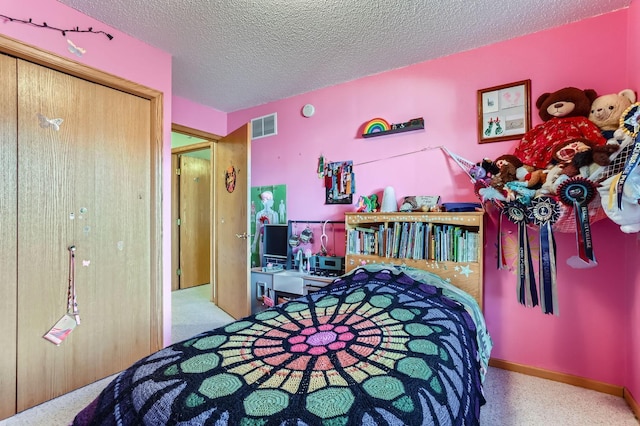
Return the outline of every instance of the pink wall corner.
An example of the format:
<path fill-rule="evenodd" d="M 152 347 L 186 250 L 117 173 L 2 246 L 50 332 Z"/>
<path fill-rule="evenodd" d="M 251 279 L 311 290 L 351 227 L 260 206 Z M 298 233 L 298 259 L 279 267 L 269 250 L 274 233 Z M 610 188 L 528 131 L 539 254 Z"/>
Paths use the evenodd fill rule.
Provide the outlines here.
<path fill-rule="evenodd" d="M 532 80 L 532 105 L 540 94 L 569 86 L 594 89 L 601 94 L 617 92 L 628 85 L 625 66 L 600 66 L 605 62 L 621 60 L 611 50 L 611 39 L 625 47 L 627 9 L 615 12 L 485 47 L 330 87 L 229 114 L 229 128 L 234 128 L 256 117 L 276 112 L 278 116 L 278 135 L 252 142 L 252 182 L 253 186 L 287 184 L 287 210 L 292 219 L 341 220 L 344 212 L 355 210 L 353 205 L 325 205 L 323 184 L 316 174 L 318 157 L 323 154 L 329 161 L 353 160 L 355 167 L 357 196 L 381 193 L 385 186 L 393 186 L 397 196 L 440 194 L 443 201 L 478 201 L 468 177 L 439 147 L 444 145 L 452 152 L 474 162 L 512 152 L 518 141 L 477 144 L 477 90 L 524 79 Z M 627 318 L 623 267 L 619 269 L 619 247 L 623 246 L 626 237 L 608 220 L 593 224 L 593 240 L 599 266 L 588 270 L 571 269 L 565 261 L 576 252 L 576 239 L 574 234 L 557 234 L 560 316 L 543 315 L 539 309 L 528 309 L 516 303 L 515 274 L 495 269 L 495 244 L 497 228 L 488 217 L 485 264 L 485 309 L 489 330 L 495 342 L 493 357 L 584 377 L 616 385 L 625 385 L 625 334 L 611 332 L 623 329 Z M 395 123 L 424 116 L 425 130 L 363 139 L 360 134 L 362 125 L 376 116 Z M 309 118 L 301 116 L 301 108 L 306 102 L 314 105 L 317 113 Z M 541 122 L 534 109 L 533 124 Z"/>
<path fill-rule="evenodd" d="M 41 49 L 157 90 L 163 92 L 163 162 L 162 169 L 163 177 L 162 188 L 164 200 L 170 200 L 171 187 L 170 176 L 171 166 L 170 143 L 172 109 L 171 100 L 171 59 L 170 55 L 114 29 L 54 0 L 22 0 L 3 2 L 2 15 L 23 20 L 32 19 L 34 23 L 41 24 L 45 22 L 50 26 L 63 29 L 79 27 L 84 30 L 92 27 L 94 31 L 104 31 L 113 35 L 112 41 L 102 34 L 68 32 L 65 37 L 58 31 L 15 22 L 0 20 L 0 33 Z M 171 285 L 171 244 L 170 237 L 165 237 L 162 242 L 163 259 L 163 331 L 165 345 L 171 341 L 171 301 L 170 297 Z M 170 201 L 164 201 L 162 208 L 163 217 L 162 232 L 164 236 L 171 236 Z M 68 38 L 73 44 L 86 50 L 82 57 L 75 56 L 69 49 Z"/>
<path fill-rule="evenodd" d="M 178 124 L 198 130 L 207 132 L 219 136 L 224 136 L 228 134 L 227 127 L 227 114 L 216 109 L 205 106 L 177 96 L 173 96 L 172 101 L 172 120 L 173 124 Z"/>
<path fill-rule="evenodd" d="M 637 256 L 640 250 L 640 241 L 637 234 L 627 238 L 626 262 L 628 275 L 626 280 L 627 286 L 627 296 L 629 315 L 627 323 L 628 327 L 628 346 L 627 371 L 625 385 L 631 393 L 636 403 L 640 403 L 640 268 L 638 267 Z M 627 52 L 629 87 L 635 89 L 637 94 L 640 94 L 640 27 L 638 23 L 640 19 L 640 0 L 633 0 L 630 5 L 627 20 L 627 25 L 629 29 Z"/>
<path fill-rule="evenodd" d="M 624 270 L 617 267 L 620 256 L 615 248 L 623 244 L 624 237 L 616 225 L 607 220 L 596 222 L 591 227 L 593 244 L 598 266 L 586 269 L 574 269 L 567 266 L 567 260 L 577 254 L 577 242 L 575 234 L 555 232 L 557 247 L 557 278 L 559 309 L 559 316 L 544 315 L 539 308 L 527 308 L 516 303 L 515 252 L 509 255 L 511 270 L 496 270 L 496 256 L 497 227 L 490 219 L 485 248 L 485 312 L 490 331 L 495 344 L 492 357 L 548 370 L 561 372 L 621 386 L 625 383 L 624 360 L 625 337 L 623 333 L 616 333 L 611 330 L 625 330 Z M 539 258 L 537 233 L 531 231 L 533 256 Z M 509 237 L 513 240 L 518 233 L 512 228 Z"/>

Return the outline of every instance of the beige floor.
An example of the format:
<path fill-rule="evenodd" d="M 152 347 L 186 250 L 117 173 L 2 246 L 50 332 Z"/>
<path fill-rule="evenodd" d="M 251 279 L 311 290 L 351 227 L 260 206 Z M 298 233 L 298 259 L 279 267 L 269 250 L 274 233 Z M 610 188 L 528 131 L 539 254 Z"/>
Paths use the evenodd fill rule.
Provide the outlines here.
<path fill-rule="evenodd" d="M 490 368 L 485 383 L 485 392 L 487 403 L 481 410 L 480 425 L 503 426 L 589 426 L 593 425 L 614 426 L 636 426 L 640 424 L 623 398 L 574 386 L 495 368 Z"/>
<path fill-rule="evenodd" d="M 485 395 L 488 403 L 482 408 L 480 419 L 482 425 L 495 426 L 588 426 L 595 425 L 618 426 L 636 426 L 640 424 L 622 398 L 577 387 L 498 369 L 490 368 L 485 384 Z M 174 342 L 186 339 L 196 334 L 229 322 L 233 319 L 209 301 L 210 286 L 206 285 L 173 293 L 172 298 L 173 319 L 172 334 Z M 66 426 L 71 422 L 76 413 L 93 400 L 112 378 L 107 378 L 28 410 L 6 420 L 0 422 L 0 426 Z"/>

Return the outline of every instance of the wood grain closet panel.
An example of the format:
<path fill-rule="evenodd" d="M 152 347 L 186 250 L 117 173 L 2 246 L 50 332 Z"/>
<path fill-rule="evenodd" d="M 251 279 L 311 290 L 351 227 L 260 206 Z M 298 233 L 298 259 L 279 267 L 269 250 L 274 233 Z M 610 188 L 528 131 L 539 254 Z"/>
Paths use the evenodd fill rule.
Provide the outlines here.
<path fill-rule="evenodd" d="M 18 217 L 18 283 L 17 406 L 20 411 L 119 371 L 150 352 L 150 156 L 148 145 L 150 130 L 150 110 L 149 101 L 23 61 L 18 61 Z M 69 274 L 69 250 L 70 245 L 76 246 L 76 284 L 81 323 L 59 347 L 41 338 L 66 311 L 67 290 Z M 49 119 L 63 119 L 58 130 L 40 119 L 39 114 Z"/>
<path fill-rule="evenodd" d="M 0 178 L 2 183 L 0 188 L 0 273 L 3 279 L 0 288 L 0 322 L 2 329 L 0 336 L 0 411 L 0 419 L 14 414 L 16 406 L 15 392 L 16 386 L 16 333 L 17 291 L 17 210 L 17 126 L 16 59 L 0 54 Z"/>

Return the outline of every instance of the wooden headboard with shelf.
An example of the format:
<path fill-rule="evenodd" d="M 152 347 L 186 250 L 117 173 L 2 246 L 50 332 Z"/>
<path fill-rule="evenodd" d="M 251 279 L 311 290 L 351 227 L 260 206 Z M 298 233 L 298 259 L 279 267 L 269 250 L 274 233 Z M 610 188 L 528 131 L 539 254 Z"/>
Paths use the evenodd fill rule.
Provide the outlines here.
<path fill-rule="evenodd" d="M 483 303 L 483 270 L 484 212 L 444 213 L 345 213 L 345 226 L 347 234 L 347 247 L 345 259 L 345 271 L 348 272 L 362 265 L 373 264 L 394 266 L 405 266 L 430 272 L 442 278 L 471 295 L 482 309 Z M 388 256 L 386 251 L 387 239 L 392 238 L 389 234 L 397 223 L 402 224 L 422 223 L 425 230 L 429 228 L 434 241 L 426 245 L 423 253 L 414 253 L 416 258 Z M 455 259 L 445 256 L 441 252 L 447 251 L 437 244 L 444 239 L 450 240 L 456 230 L 467 230 L 465 236 L 472 234 L 472 243 L 456 243 Z M 436 243 L 434 234 L 435 230 L 440 234 Z M 449 252 L 455 252 L 452 248 L 447 246 Z M 374 241 L 368 247 L 366 241 Z"/>

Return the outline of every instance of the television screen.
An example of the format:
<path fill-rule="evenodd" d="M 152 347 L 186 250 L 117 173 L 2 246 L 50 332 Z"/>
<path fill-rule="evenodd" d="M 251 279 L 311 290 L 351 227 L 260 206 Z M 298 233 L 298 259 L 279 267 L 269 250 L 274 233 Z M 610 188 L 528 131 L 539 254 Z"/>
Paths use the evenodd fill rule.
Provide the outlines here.
<path fill-rule="evenodd" d="M 288 226 L 285 224 L 263 224 L 263 256 L 273 258 L 277 258 L 286 259 L 288 248 Z"/>

